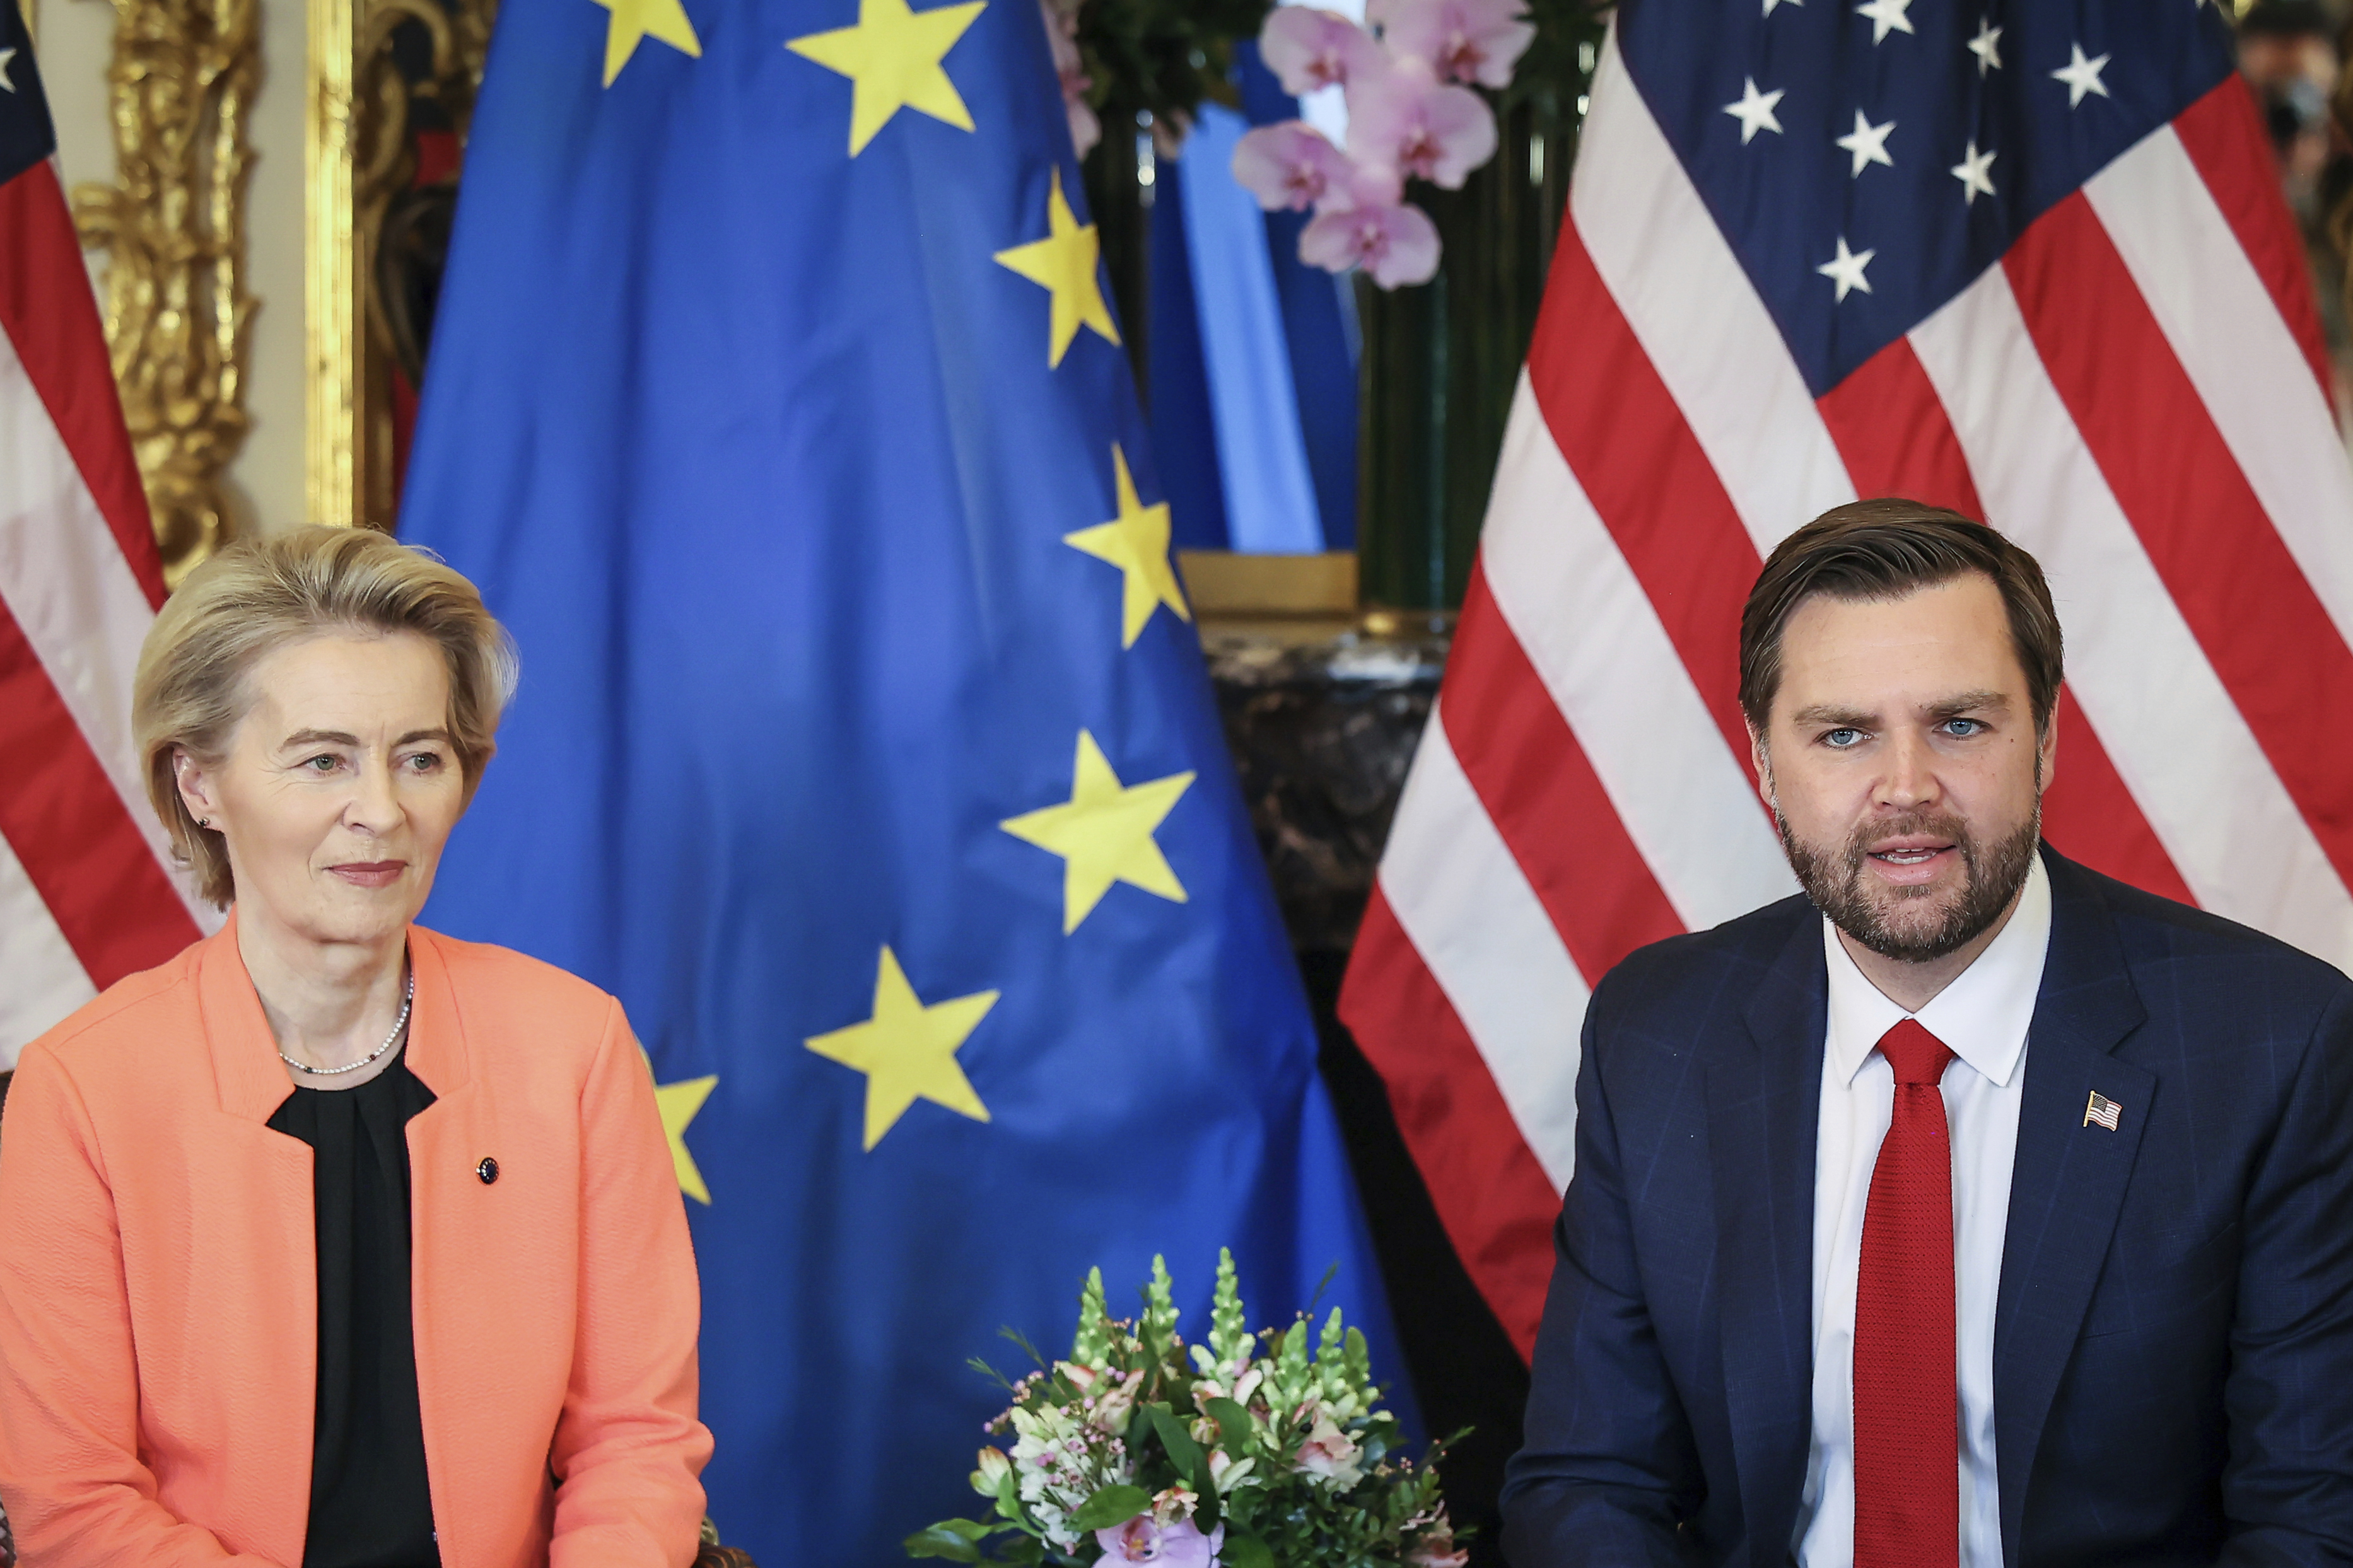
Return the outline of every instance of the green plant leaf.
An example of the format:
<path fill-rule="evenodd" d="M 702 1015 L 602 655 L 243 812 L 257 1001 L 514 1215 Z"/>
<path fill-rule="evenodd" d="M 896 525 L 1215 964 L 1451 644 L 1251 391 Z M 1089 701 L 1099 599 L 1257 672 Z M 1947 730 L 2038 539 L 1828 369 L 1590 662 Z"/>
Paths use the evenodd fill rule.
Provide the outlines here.
<path fill-rule="evenodd" d="M 1208 1403 L 1208 1412 L 1219 1427 L 1219 1446 L 1235 1458 L 1247 1458 L 1245 1449 L 1254 1432 L 1253 1421 L 1246 1408 L 1231 1398 L 1212 1398 Z"/>
<path fill-rule="evenodd" d="M 1069 1517 L 1072 1529 L 1086 1532 L 1118 1526 L 1145 1511 L 1151 1505 L 1150 1494 L 1140 1488 L 1128 1485 L 1113 1485 L 1099 1489 Z"/>
<path fill-rule="evenodd" d="M 1155 1405 L 1147 1407 L 1155 1430 L 1169 1458 L 1198 1499 L 1198 1522 L 1204 1531 L 1215 1526 L 1218 1515 L 1218 1493 L 1206 1455 L 1181 1421 L 1164 1405 Z"/>
<path fill-rule="evenodd" d="M 905 1539 L 902 1545 L 909 1556 L 918 1558 L 942 1558 L 962 1563 L 977 1563 L 981 1559 L 976 1542 L 987 1535 L 989 1527 L 958 1519 L 939 1521 Z"/>
<path fill-rule="evenodd" d="M 1219 1552 L 1219 1559 L 1225 1568 L 1275 1568 L 1275 1558 L 1267 1544 L 1254 1534 L 1229 1528 Z"/>

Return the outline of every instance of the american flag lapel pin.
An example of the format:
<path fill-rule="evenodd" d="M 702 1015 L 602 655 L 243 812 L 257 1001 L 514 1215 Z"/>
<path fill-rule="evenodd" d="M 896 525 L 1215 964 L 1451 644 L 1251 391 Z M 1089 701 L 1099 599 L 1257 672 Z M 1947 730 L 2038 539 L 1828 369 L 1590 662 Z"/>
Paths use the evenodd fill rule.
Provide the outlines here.
<path fill-rule="evenodd" d="M 2090 1093 L 2083 1125 L 2087 1126 L 2096 1124 L 2110 1131 L 2118 1131 L 2122 1107 L 2117 1103 L 2094 1090 Z"/>

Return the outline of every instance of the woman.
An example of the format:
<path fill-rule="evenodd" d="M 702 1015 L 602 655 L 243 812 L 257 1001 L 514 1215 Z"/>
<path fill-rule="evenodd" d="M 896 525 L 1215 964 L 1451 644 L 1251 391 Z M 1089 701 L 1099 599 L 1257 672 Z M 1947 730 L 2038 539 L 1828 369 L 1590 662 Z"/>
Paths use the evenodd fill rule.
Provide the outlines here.
<path fill-rule="evenodd" d="M 695 1554 L 710 1436 L 695 1417 L 698 1287 L 677 1183 L 642 1056 L 615 1000 L 549 965 L 415 927 L 445 842 L 479 784 L 515 672 L 507 639 L 465 578 L 377 533 L 311 527 L 229 548 L 188 577 L 148 636 L 134 684 L 134 729 L 153 803 L 204 896 L 230 912 L 225 927 L 160 968 L 125 979 L 23 1051 L 0 1129 L 0 1493 L 26 1566 L 249 1563 L 322 1568 L 688 1563 Z"/>

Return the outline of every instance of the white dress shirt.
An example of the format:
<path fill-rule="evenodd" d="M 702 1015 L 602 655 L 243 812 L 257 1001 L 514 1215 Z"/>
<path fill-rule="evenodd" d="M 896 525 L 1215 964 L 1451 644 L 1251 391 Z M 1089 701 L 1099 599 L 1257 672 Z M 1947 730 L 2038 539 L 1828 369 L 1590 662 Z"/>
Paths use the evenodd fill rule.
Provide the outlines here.
<path fill-rule="evenodd" d="M 1890 1027 L 1911 1016 L 1957 1055 L 1941 1079 L 1953 1153 L 1960 1568 L 2002 1568 L 1991 1370 L 1995 1314 L 2023 1084 L 2026 1039 L 2043 970 L 2052 922 L 2047 875 L 2038 855 L 2010 920 L 1975 962 L 1915 1015 L 1908 1015 L 1863 976 L 1827 920 L 1822 923 L 1828 970 L 1828 1024 L 1818 1132 L 1812 1282 L 1812 1431 L 1806 1481 L 1797 1521 L 1796 1551 L 1802 1568 L 1848 1568 L 1853 1553 L 1852 1360 L 1858 1269 L 1867 1198 L 1874 1164 L 1892 1118 L 1894 1074 L 1875 1045 Z"/>

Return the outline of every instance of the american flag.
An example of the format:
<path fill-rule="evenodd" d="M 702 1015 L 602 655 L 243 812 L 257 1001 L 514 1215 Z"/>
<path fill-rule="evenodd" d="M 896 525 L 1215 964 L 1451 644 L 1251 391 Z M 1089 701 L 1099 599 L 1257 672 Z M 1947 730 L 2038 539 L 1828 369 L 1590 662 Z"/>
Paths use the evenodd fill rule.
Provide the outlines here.
<path fill-rule="evenodd" d="M 216 921 L 170 872 L 166 844 L 143 795 L 130 731 L 131 684 L 140 645 L 165 593 L 163 575 L 90 281 L 53 162 L 54 132 L 16 0 L 0 0 L 0 1060 L 9 1068 L 21 1047 L 117 978 L 162 962 Z"/>
<path fill-rule="evenodd" d="M 2048 573 L 2069 643 L 2046 837 L 2090 865 L 2353 965 L 2353 492 L 2302 247 L 2221 13 L 2191 0 L 1626 0 L 1602 53 L 1562 232 L 1439 704 L 1410 774 L 1343 995 L 1342 1015 L 1386 1079 L 1401 1126 L 1466 1267 L 1524 1352 L 1532 1345 L 1552 1261 L 1546 1234 L 1571 1172 L 1579 1023 L 1591 984 L 1635 946 L 1719 922 L 1796 890 L 1752 776 L 1736 689 L 1739 607 L 1775 542 L 1820 512 L 1862 495 L 1902 494 L 1983 518 L 2036 553 Z"/>

